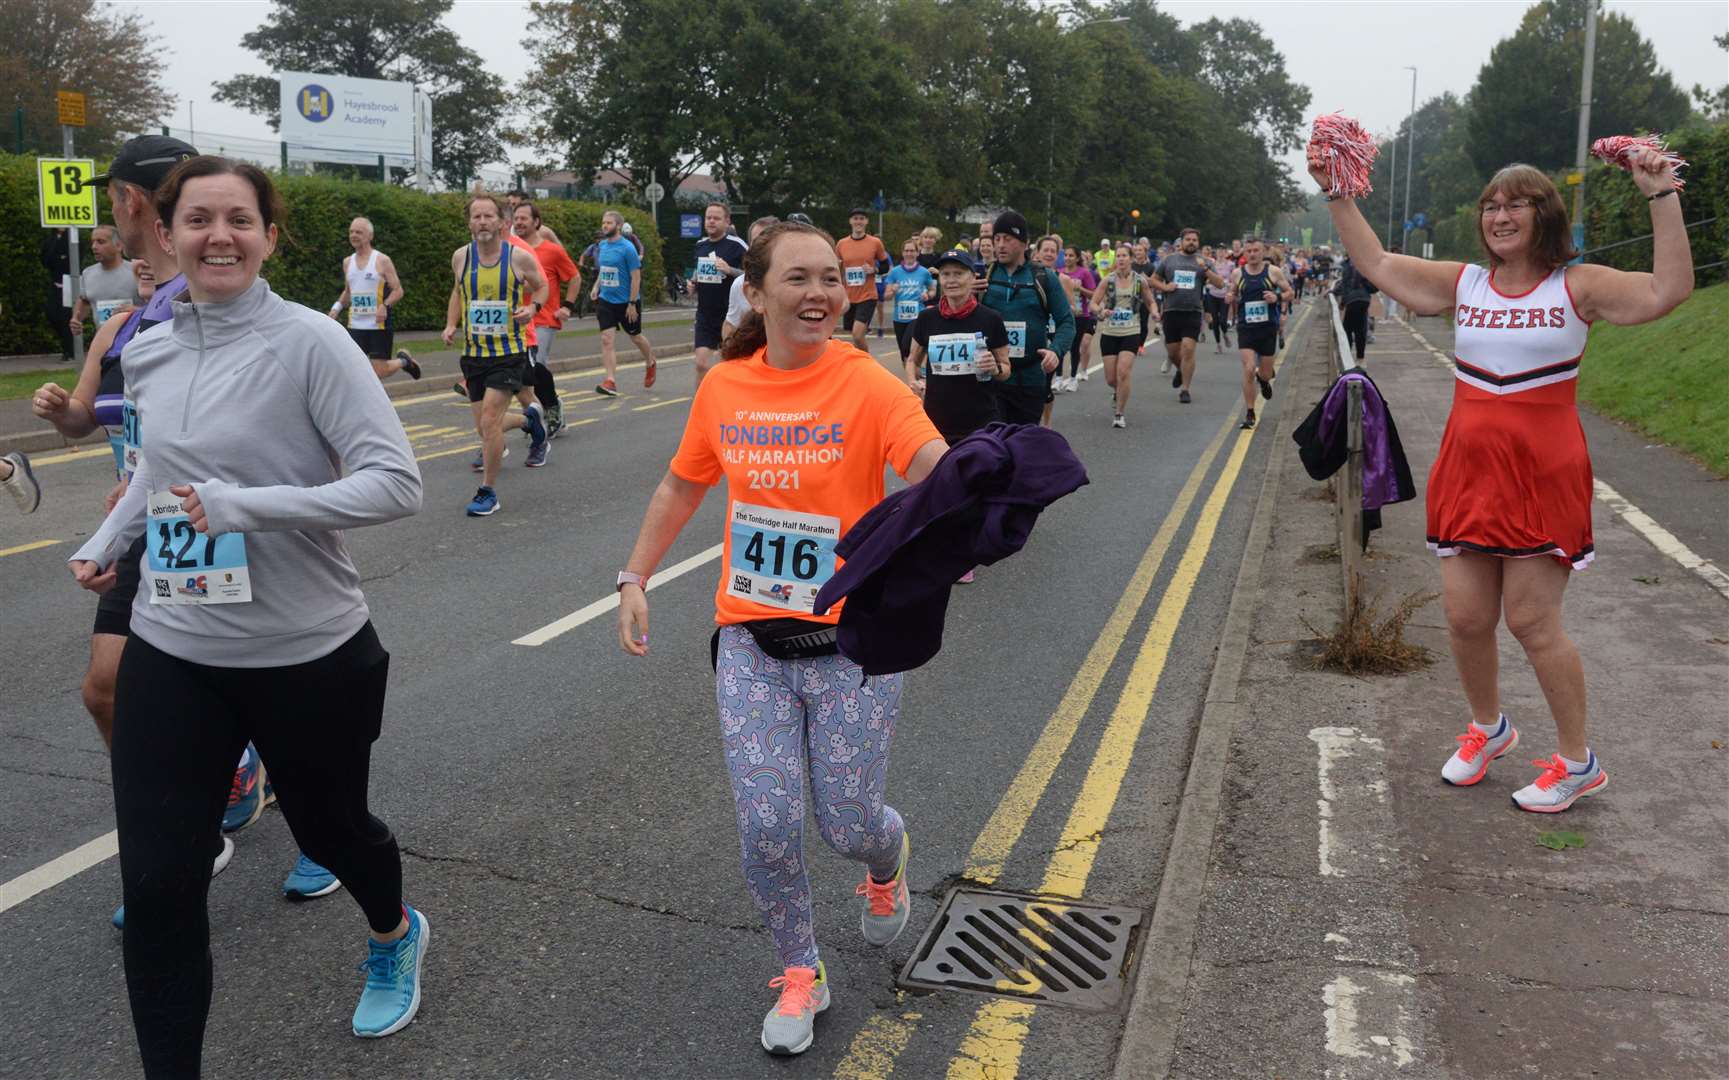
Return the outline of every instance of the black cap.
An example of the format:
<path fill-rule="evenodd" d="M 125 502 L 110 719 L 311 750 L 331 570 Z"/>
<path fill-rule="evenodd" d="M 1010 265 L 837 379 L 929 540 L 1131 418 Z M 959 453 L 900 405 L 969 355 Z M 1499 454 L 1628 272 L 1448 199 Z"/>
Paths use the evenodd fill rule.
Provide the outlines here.
<path fill-rule="evenodd" d="M 946 264 L 954 264 L 964 267 L 970 272 L 974 267 L 974 261 L 970 253 L 963 249 L 956 248 L 945 251 L 938 255 L 935 262 L 935 268 L 939 270 Z"/>
<path fill-rule="evenodd" d="M 865 208 L 861 206 L 859 207 L 854 207 L 849 213 L 849 219 L 853 216 L 863 216 L 870 217 L 870 212 Z"/>
<path fill-rule="evenodd" d="M 198 156 L 197 149 L 184 141 L 165 135 L 142 135 L 130 139 L 120 148 L 107 171 L 89 180 L 90 185 L 106 184 L 109 180 L 119 180 L 135 184 L 150 191 L 155 191 L 174 167 L 187 158 Z"/>
<path fill-rule="evenodd" d="M 996 218 L 993 229 L 995 235 L 1007 235 L 1015 238 L 1024 243 L 1029 243 L 1029 234 L 1026 219 L 1020 214 L 1012 210 L 1006 210 Z"/>

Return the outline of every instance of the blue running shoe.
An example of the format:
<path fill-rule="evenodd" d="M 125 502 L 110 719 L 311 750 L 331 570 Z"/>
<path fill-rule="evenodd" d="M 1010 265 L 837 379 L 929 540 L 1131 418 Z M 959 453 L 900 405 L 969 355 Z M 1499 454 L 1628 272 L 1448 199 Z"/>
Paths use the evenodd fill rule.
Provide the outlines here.
<path fill-rule="evenodd" d="M 359 968 L 367 974 L 365 987 L 353 1017 L 352 1030 L 355 1035 L 366 1039 L 389 1036 L 407 1026 L 417 1013 L 421 998 L 420 969 L 430 937 L 430 924 L 420 912 L 404 905 L 409 924 L 408 932 L 398 941 L 387 944 L 368 938 L 369 955 Z"/>
<path fill-rule="evenodd" d="M 499 501 L 493 489 L 483 485 L 478 489 L 474 498 L 466 507 L 467 516 L 488 516 L 496 512 L 499 508 Z"/>
<path fill-rule="evenodd" d="M 285 880 L 283 886 L 284 895 L 292 900 L 303 900 L 324 896 L 341 888 L 341 883 L 331 871 L 300 853 L 295 866 Z"/>
<path fill-rule="evenodd" d="M 531 446 L 525 465 L 529 468 L 536 468 L 543 467 L 546 462 L 548 447 L 548 440 L 543 440 Z"/>
<path fill-rule="evenodd" d="M 222 832 L 229 833 L 239 831 L 254 823 L 262 813 L 265 806 L 265 769 L 256 751 L 248 744 L 246 763 L 236 770 L 232 782 L 226 811 L 222 823 Z"/>
<path fill-rule="evenodd" d="M 546 426 L 543 420 L 539 403 L 531 403 L 524 408 L 523 413 L 525 424 L 525 429 L 529 434 L 533 447 L 543 447 L 548 438 Z"/>

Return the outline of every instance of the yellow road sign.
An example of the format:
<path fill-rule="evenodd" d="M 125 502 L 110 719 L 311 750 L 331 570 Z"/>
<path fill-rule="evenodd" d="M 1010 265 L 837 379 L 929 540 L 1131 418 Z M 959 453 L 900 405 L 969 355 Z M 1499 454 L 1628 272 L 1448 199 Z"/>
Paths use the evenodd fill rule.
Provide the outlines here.
<path fill-rule="evenodd" d="M 1573 172 L 1566 175 L 1566 184 L 1570 186 L 1575 186 L 1581 184 L 1583 180 L 1583 174 L 1579 172 Z"/>
<path fill-rule="evenodd" d="M 93 227 L 96 223 L 96 189 L 87 182 L 96 174 L 92 159 L 37 158 L 40 222 L 43 227 Z"/>
<path fill-rule="evenodd" d="M 82 92 L 57 91 L 57 100 L 58 122 L 62 125 L 82 127 L 86 125 L 85 114 L 85 96 Z"/>

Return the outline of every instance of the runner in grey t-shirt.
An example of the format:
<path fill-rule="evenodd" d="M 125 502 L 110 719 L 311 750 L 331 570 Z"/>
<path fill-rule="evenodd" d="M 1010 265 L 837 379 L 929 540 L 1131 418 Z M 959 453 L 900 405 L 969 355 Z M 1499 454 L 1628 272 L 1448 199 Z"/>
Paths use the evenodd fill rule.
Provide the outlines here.
<path fill-rule="evenodd" d="M 115 313 L 129 309 L 137 301 L 135 280 L 129 262 L 121 257 L 120 242 L 113 226 L 100 225 L 91 231 L 91 253 L 98 261 L 80 271 L 80 297 L 70 321 L 71 333 L 82 334 L 84 320 L 94 312 L 94 323 L 98 327 Z"/>
<path fill-rule="evenodd" d="M 1174 368 L 1172 386 L 1180 390 L 1179 399 L 1184 405 L 1192 401 L 1190 390 L 1194 370 L 1196 344 L 1203 332 L 1204 314 L 1203 288 L 1210 283 L 1219 287 L 1226 283 L 1198 254 L 1200 244 L 1198 231 L 1186 228 L 1179 238 L 1179 250 L 1164 257 L 1155 269 L 1151 282 L 1153 288 L 1163 294 L 1162 330 L 1170 364 Z"/>

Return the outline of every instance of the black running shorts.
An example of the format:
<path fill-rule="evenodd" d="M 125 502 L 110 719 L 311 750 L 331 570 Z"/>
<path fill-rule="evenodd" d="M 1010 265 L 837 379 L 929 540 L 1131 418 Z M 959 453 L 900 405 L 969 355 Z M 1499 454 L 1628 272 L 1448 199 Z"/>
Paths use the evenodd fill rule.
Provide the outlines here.
<path fill-rule="evenodd" d="M 526 353 L 497 357 L 461 357 L 460 364 L 471 402 L 482 401 L 488 389 L 499 389 L 514 394 L 529 381 L 529 359 Z"/>

